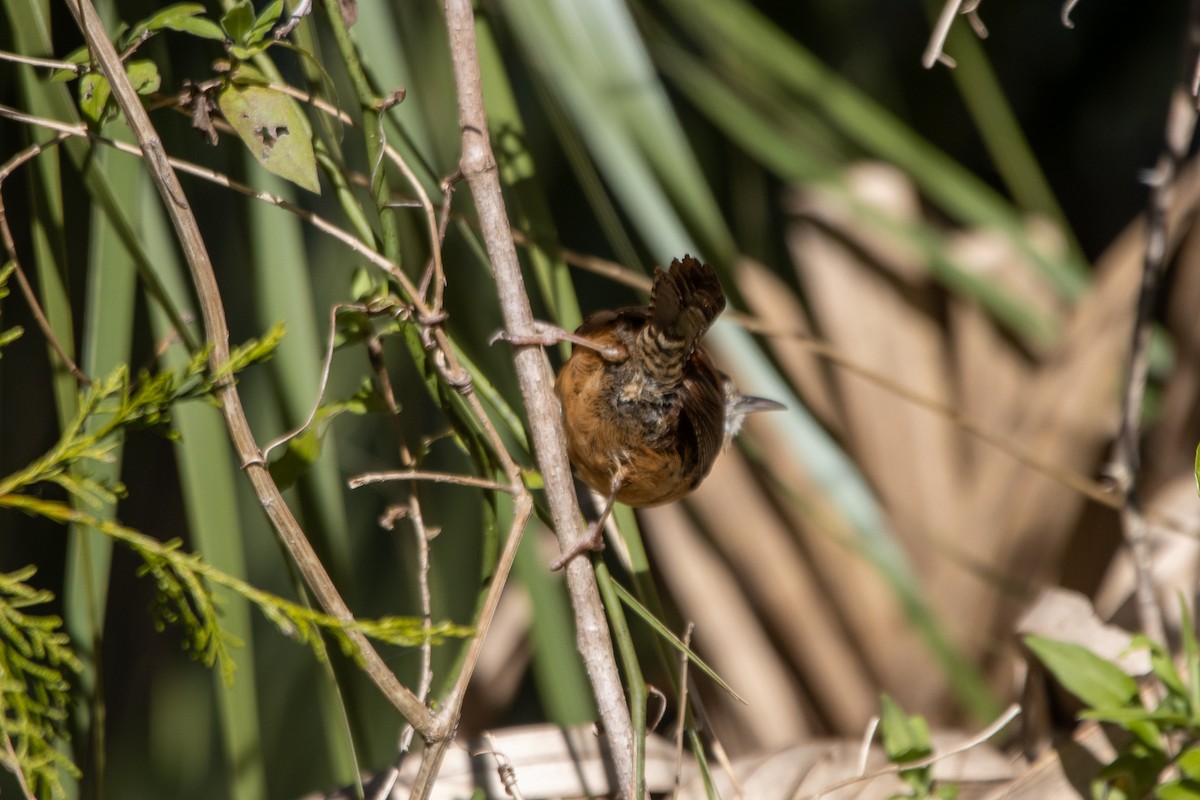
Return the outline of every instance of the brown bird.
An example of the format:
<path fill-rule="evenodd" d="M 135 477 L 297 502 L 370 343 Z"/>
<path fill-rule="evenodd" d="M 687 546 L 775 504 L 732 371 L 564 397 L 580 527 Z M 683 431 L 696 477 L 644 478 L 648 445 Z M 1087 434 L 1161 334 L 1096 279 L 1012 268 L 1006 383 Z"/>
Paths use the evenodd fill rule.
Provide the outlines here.
<path fill-rule="evenodd" d="M 674 260 L 669 270 L 657 270 L 649 305 L 592 313 L 569 339 L 575 346 L 557 378 L 556 391 L 562 405 L 569 457 L 582 481 L 608 500 L 589 541 L 562 556 L 556 567 L 587 547 L 599 548 L 603 524 L 615 500 L 640 508 L 672 502 L 693 491 L 709 473 L 719 453 L 739 430 L 747 413 L 784 408 L 781 404 L 763 398 L 743 396 L 728 376 L 718 370 L 700 344 L 708 328 L 725 307 L 725 296 L 714 268 L 690 256 Z"/>

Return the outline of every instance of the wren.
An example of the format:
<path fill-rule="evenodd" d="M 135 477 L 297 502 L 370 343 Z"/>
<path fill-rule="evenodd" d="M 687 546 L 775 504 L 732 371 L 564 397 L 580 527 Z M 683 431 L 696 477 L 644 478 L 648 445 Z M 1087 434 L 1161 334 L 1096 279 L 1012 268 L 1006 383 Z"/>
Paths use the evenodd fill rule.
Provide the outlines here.
<path fill-rule="evenodd" d="M 555 389 L 561 403 L 569 458 L 582 481 L 607 499 L 606 505 L 587 542 L 563 555 L 556 567 L 583 549 L 600 547 L 603 524 L 615 500 L 637 508 L 674 502 L 697 488 L 749 413 L 784 408 L 772 400 L 741 395 L 730 377 L 718 370 L 701 344 L 707 330 L 727 304 L 715 268 L 690 256 L 674 260 L 669 269 L 656 271 L 650 305 L 595 312 L 568 339 L 574 343 L 571 354 L 558 375 Z"/>

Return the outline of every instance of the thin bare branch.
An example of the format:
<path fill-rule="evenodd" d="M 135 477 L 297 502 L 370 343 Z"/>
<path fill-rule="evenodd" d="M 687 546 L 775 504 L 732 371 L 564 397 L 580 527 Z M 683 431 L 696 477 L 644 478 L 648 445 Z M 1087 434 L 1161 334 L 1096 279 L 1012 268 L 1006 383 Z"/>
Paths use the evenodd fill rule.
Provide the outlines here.
<path fill-rule="evenodd" d="M 7 218 L 6 207 L 2 195 L 3 183 L 15 170 L 47 149 L 60 143 L 67 138 L 66 134 L 60 133 L 47 142 L 31 145 L 15 155 L 0 167 L 0 242 L 11 263 L 22 295 L 39 329 L 64 366 L 78 382 L 84 385 L 91 385 L 91 380 L 78 366 L 58 340 L 42 308 L 22 266 Z"/>
<path fill-rule="evenodd" d="M 514 800 L 525 800 L 519 788 L 515 771 L 509 759 L 503 753 L 498 750 L 494 735 L 489 731 L 484 734 L 489 746 L 488 750 L 472 753 L 473 757 L 486 754 L 491 755 L 496 763 L 497 773 L 506 794 Z"/>
<path fill-rule="evenodd" d="M 999 733 L 1021 713 L 1021 706 L 1015 702 L 1007 708 L 995 721 L 975 736 L 946 751 L 934 754 L 922 759 L 901 764 L 891 764 L 872 773 L 857 776 L 826 786 L 816 793 L 804 796 L 803 800 L 816 800 L 826 795 L 855 784 L 871 781 L 884 776 L 911 769 L 918 769 L 933 765 L 945 759 L 968 751 L 984 743 Z"/>
<path fill-rule="evenodd" d="M 677 716 L 674 732 L 675 754 L 675 771 L 671 799 L 677 800 L 682 786 L 682 775 L 685 727 L 688 715 L 684 712 L 687 708 L 690 679 L 689 673 L 690 659 L 684 650 L 680 650 L 677 655 L 679 662 L 679 668 L 677 710 Z M 681 639 L 685 648 L 690 648 L 695 626 L 694 622 L 688 621 Z"/>
<path fill-rule="evenodd" d="M 430 632 L 432 628 L 432 613 L 429 580 L 430 563 L 429 554 L 429 545 L 430 535 L 426 527 L 418 499 L 414 493 L 410 502 L 410 517 L 413 522 L 418 558 L 418 587 L 421 603 L 422 625 L 425 636 L 422 646 L 421 673 L 417 695 L 423 702 L 427 700 L 432 684 L 432 649 Z M 407 743 L 402 743 L 403 747 L 407 748 Z"/>
<path fill-rule="evenodd" d="M 1074 29 L 1074 24 L 1071 15 L 1079 0 L 1065 0 L 1062 7 L 1060 19 L 1063 26 L 1069 29 Z"/>
<path fill-rule="evenodd" d="M 445 10 L 457 96 L 462 141 L 461 170 L 470 187 L 485 244 L 492 267 L 507 331 L 516 337 L 533 334 L 533 320 L 507 216 L 483 102 L 473 9 L 470 0 L 445 0 Z M 595 578 L 588 557 L 575 557 L 566 566 L 567 582 L 575 614 L 578 644 L 592 687 L 608 742 L 621 795 L 631 797 L 634 784 L 633 743 L 634 735 Z M 529 420 L 535 450 L 560 547 L 567 551 L 585 536 L 566 453 L 561 417 L 552 389 L 553 379 L 542 350 L 533 346 L 515 346 L 514 357 L 519 384 Z"/>
<path fill-rule="evenodd" d="M 978 13 L 977 8 L 982 0 L 974 0 L 969 7 L 964 7 L 962 12 L 967 19 L 973 30 L 978 38 L 983 39 L 988 38 L 989 33 L 987 27 Z"/>
<path fill-rule="evenodd" d="M 271 452 L 275 448 L 288 442 L 305 431 L 311 426 L 319 411 L 327 389 L 336 339 L 336 315 L 339 310 L 349 307 L 359 307 L 354 304 L 336 304 L 330 312 L 330 329 L 325 354 L 322 360 L 321 376 L 319 381 L 317 395 L 310 412 L 305 420 L 299 427 L 280 436 L 264 445 L 260 451 L 264 460 L 268 459 Z"/>
<path fill-rule="evenodd" d="M 7 764 L 10 765 L 10 770 L 14 776 L 23 797 L 27 800 L 37 800 L 30 787 L 21 766 L 21 760 L 7 732 L 0 732 L 0 737 L 3 741 Z M 7 713 L 3 706 L 0 706 L 0 713 Z"/>
<path fill-rule="evenodd" d="M 304 17 L 312 13 L 312 0 L 300 0 L 292 11 L 286 22 L 274 32 L 273 36 L 277 39 L 281 39 L 289 35 Z"/>
<path fill-rule="evenodd" d="M 945 54 L 943 49 L 951 27 L 962 6 L 963 0 L 947 0 L 935 23 L 929 42 L 922 56 L 922 64 L 926 69 L 930 69 L 937 63 L 941 63 L 951 68 L 955 66 L 954 60 Z"/>
<path fill-rule="evenodd" d="M 0 51 L 0 61 L 26 64 L 38 68 L 45 68 L 59 70 L 70 70 L 76 73 L 84 71 L 87 67 L 62 60 L 35 57 L 4 51 Z"/>
<path fill-rule="evenodd" d="M 1200 0 L 1192 0 L 1185 34 L 1186 60 L 1180 81 L 1174 90 L 1165 123 L 1164 146 L 1154 170 L 1148 180 L 1150 190 L 1147 201 L 1145 246 L 1142 279 L 1137 300 L 1135 321 L 1131 336 L 1128 374 L 1123 401 L 1121 425 L 1107 471 L 1114 481 L 1124 501 L 1121 511 L 1122 526 L 1136 573 L 1136 599 L 1142 631 L 1154 641 L 1166 644 L 1166 634 L 1154 586 L 1146 522 L 1141 511 L 1138 487 L 1140 424 L 1149 366 L 1149 347 L 1154 308 L 1166 266 L 1168 213 L 1175 192 L 1179 168 L 1186 157 L 1195 133 L 1197 120 L 1196 97 L 1190 89 L 1200 61 Z"/>
<path fill-rule="evenodd" d="M 432 645 L 428 633 L 432 628 L 431 596 L 429 586 L 429 534 L 425 525 L 419 499 L 414 491 L 410 496 L 407 515 L 413 522 L 418 558 L 418 587 L 422 613 L 422 626 L 426 634 L 421 650 L 421 677 L 417 692 L 417 697 L 426 703 L 432 682 Z M 410 723 L 405 725 L 398 740 L 397 755 L 375 795 L 376 800 L 386 800 L 399 777 L 403 761 L 410 749 L 415 729 Z M 403 455 L 407 461 L 411 459 L 405 448 Z M 392 409 L 396 409 L 394 399 L 391 403 Z"/>
<path fill-rule="evenodd" d="M 270 204 L 285 210 L 324 233 L 337 239 L 366 261 L 383 270 L 396 280 L 408 295 L 418 299 L 414 305 L 418 319 L 431 313 L 420 300 L 415 287 L 404 273 L 394 264 L 353 235 L 323 218 L 271 193 L 258 190 L 233 180 L 214 170 L 179 159 L 163 155 L 158 156 L 172 169 L 206 180 L 244 195 Z M 0 116 L 85 138 L 150 161 L 141 147 L 93 134 L 82 124 L 74 125 L 27 114 L 11 107 L 0 105 Z"/>
<path fill-rule="evenodd" d="M 377 388 L 383 398 L 392 426 L 401 463 L 406 468 L 414 467 L 416 462 L 406 444 L 399 416 L 400 412 L 384 358 L 382 343 L 376 335 L 367 343 L 367 351 Z M 402 507 L 404 515 L 412 521 L 418 556 L 418 584 L 423 616 L 423 627 L 427 632 L 432 626 L 431 599 L 429 589 L 429 538 L 416 486 L 409 489 L 407 504 Z M 398 779 L 403 762 L 409 751 L 415 730 L 410 722 L 404 726 L 398 739 L 397 756 L 375 795 L 378 800 L 386 798 Z M 422 702 L 427 702 L 432 679 L 432 646 L 427 636 L 422 644 L 422 669 L 417 695 Z M 393 531 L 398 513 L 389 511 L 380 524 Z"/>
<path fill-rule="evenodd" d="M 361 474 L 348 480 L 348 486 L 352 489 L 375 483 L 410 480 L 435 482 L 512 493 L 512 485 L 463 474 L 410 470 L 397 470 L 366 473 Z"/>
<path fill-rule="evenodd" d="M 871 745 L 873 741 L 880 722 L 880 717 L 874 714 L 868 721 L 861 740 L 857 771 L 855 772 L 860 776 L 866 773 Z"/>
<path fill-rule="evenodd" d="M 495 574 L 477 623 L 478 635 L 470 641 L 462 669 L 451 692 L 447 695 L 443 709 L 437 717 L 440 738 L 426 737 L 427 746 L 422 755 L 422 762 L 414 783 L 411 800 L 427 800 L 446 752 L 451 743 L 451 734 L 456 730 L 467 686 L 477 664 L 489 628 L 499 604 L 501 594 L 511 570 L 523 532 L 533 512 L 533 499 L 522 486 L 515 496 L 513 517 Z"/>

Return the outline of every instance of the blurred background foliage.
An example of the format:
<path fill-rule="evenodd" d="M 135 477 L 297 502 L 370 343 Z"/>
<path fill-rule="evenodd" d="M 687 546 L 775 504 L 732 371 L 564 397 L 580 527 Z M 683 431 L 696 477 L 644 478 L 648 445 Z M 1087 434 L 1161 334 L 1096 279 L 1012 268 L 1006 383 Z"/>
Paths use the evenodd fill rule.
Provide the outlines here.
<path fill-rule="evenodd" d="M 718 734 L 735 753 L 861 730 L 883 690 L 937 724 L 979 722 L 1014 695 L 1012 620 L 1040 587 L 1057 583 L 1103 597 L 1115 615 L 1127 599 L 1111 574 L 1119 538 L 1113 510 L 965 432 L 946 409 L 961 413 L 1039 463 L 1096 476 L 1116 427 L 1118 394 L 1140 263 L 1136 234 L 1126 233 L 1145 202 L 1139 174 L 1157 158 L 1171 85 L 1179 72 L 1184 3 L 1131 7 L 1083 1 L 1065 29 L 1053 4 L 983 3 L 986 41 L 958 19 L 945 48 L 959 66 L 921 68 L 936 3 L 701 0 L 484 0 L 477 4 L 485 97 L 535 314 L 570 328 L 595 309 L 642 302 L 649 270 L 689 251 L 718 264 L 735 308 L 753 316 L 718 324 L 710 344 L 745 390 L 785 401 L 789 412 L 757 418 L 693 499 L 620 521 L 630 536 L 641 525 L 650 554 L 607 552 L 622 581 L 653 575 L 673 629 L 695 621 L 697 648 L 750 704 L 705 689 Z M 52 590 L 83 662 L 69 752 L 84 770 L 83 795 L 293 797 L 383 767 L 393 755 L 401 721 L 344 658 L 325 665 L 228 596 L 224 622 L 244 643 L 232 688 L 186 657 L 176 629 L 155 629 L 152 584 L 136 575 L 138 560 L 98 535 L 0 511 L 0 570 L 38 564 L 34 585 Z M 140 163 L 122 154 L 74 140 L 19 169 L 1 187 L 17 250 L 57 333 L 90 376 L 119 365 L 170 365 L 185 357 L 159 298 L 165 294 L 194 329 L 194 305 L 176 245 Z M 303 424 L 315 400 L 333 309 L 379 281 L 352 252 L 290 215 L 203 180 L 184 179 L 215 263 L 235 343 L 283 322 L 289 332 L 272 361 L 244 372 L 239 384 L 260 443 Z M 175 410 L 176 440 L 135 432 L 96 477 L 126 486 L 114 513 L 123 524 L 163 539 L 178 537 L 218 567 L 289 598 L 303 592 L 235 463 L 218 412 L 200 402 Z M 320 456 L 287 496 L 357 615 L 418 614 L 416 551 L 406 522 L 386 531 L 377 520 L 408 491 L 386 484 L 348 491 L 347 476 L 400 466 L 391 422 L 382 413 L 344 414 L 329 423 Z M 593 714 L 547 532 L 533 526 L 467 702 L 463 731 L 537 720 L 581 722 Z M 214 148 L 171 103 L 187 82 L 213 79 L 219 43 L 167 31 L 137 49 L 163 76 L 152 117 L 169 153 L 286 198 L 368 238 L 379 233 L 378 213 L 363 186 L 370 169 L 360 131 L 307 108 L 323 171 L 320 197 L 267 174 L 228 130 Z M 359 4 L 351 35 L 376 95 L 406 90 L 382 127 L 438 205 L 460 154 L 457 116 L 441 7 L 411 0 Z M 1161 305 L 1160 348 L 1145 468 L 1149 497 L 1174 497 L 1198 433 L 1186 298 L 1195 298 L 1194 243 L 1181 224 L 1171 291 Z M 4 323 L 27 331 L 0 359 L 0 476 L 14 472 L 47 450 L 72 412 L 75 391 L 15 291 L 3 304 Z M 480 386 L 521 414 L 508 348 L 488 344 L 502 324 L 466 187 L 455 187 L 445 244 L 447 328 Z M 469 625 L 489 559 L 484 530 L 505 528 L 507 507 L 477 490 L 423 483 L 418 490 L 431 541 L 433 617 Z M 383 339 L 404 442 L 426 469 L 473 472 L 477 466 L 399 339 Z M 292 34 L 298 52 L 275 46 L 266 55 L 283 80 L 362 118 L 345 64 L 322 13 Z M 0 50 L 63 59 L 83 41 L 64 5 L 46 0 L 2 0 Z M 50 83 L 48 71 L 6 61 L 0 68 L 0 103 L 61 121 L 78 121 L 70 84 Z M 418 280 L 430 249 L 410 185 L 387 169 L 403 269 Z M 352 397 L 370 374 L 366 348 L 349 339 L 334 355 L 327 403 Z M 158 3 L 126 0 L 97 3 L 111 29 L 150 16 Z M 0 156 L 6 160 L 45 132 L 0 118 Z M 406 686 L 416 685 L 421 657 L 415 648 L 386 651 Z M 457 645 L 434 648 L 434 692 L 448 681 Z M 520 463 L 531 464 L 519 426 L 502 425 Z M 1177 219 L 1189 219 L 1195 180 L 1181 192 Z M 838 358 L 814 356 L 803 336 L 828 342 Z M 865 381 L 846 359 L 887 382 Z M 102 133 L 129 138 L 116 119 Z M 904 391 L 945 407 L 931 412 Z"/>

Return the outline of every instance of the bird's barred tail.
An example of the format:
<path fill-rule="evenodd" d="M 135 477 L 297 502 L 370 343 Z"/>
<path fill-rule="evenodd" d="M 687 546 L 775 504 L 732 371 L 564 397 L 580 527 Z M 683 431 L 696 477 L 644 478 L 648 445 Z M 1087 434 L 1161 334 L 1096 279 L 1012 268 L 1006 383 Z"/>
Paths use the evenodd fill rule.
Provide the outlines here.
<path fill-rule="evenodd" d="M 640 349 L 646 361 L 646 366 L 663 388 L 673 387 L 681 381 L 684 367 L 708 328 L 725 307 L 725 296 L 714 267 L 689 256 L 673 261 L 669 269 L 657 272 L 652 293 L 650 323 L 641 333 Z"/>

